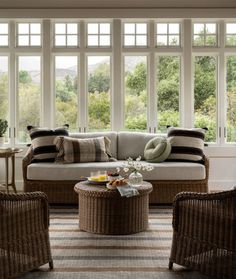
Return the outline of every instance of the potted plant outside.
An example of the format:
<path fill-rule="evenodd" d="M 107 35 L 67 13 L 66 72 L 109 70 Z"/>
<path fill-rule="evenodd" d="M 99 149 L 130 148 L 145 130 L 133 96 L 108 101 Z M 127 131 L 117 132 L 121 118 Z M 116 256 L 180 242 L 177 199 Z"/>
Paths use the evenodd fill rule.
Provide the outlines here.
<path fill-rule="evenodd" d="M 8 125 L 8 124 L 7 120 L 1 119 L 0 120 L 0 146 L 1 146 L 3 145 L 5 140 L 4 135 L 7 129 Z"/>

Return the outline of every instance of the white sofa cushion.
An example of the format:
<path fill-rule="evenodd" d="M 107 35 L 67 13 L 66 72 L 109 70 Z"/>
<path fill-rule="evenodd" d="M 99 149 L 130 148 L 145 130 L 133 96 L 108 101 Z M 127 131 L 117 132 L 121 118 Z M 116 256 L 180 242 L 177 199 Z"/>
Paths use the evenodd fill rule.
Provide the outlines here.
<path fill-rule="evenodd" d="M 108 137 L 109 138 L 111 142 L 110 146 L 110 150 L 112 155 L 112 157 L 117 158 L 117 132 L 113 131 L 109 132 L 97 132 L 79 133 L 70 133 L 70 136 L 76 138 L 82 138 L 80 139 L 89 138 L 104 137 Z"/>
<path fill-rule="evenodd" d="M 129 157 L 131 157 L 134 159 L 141 155 L 142 159 L 144 159 L 144 151 L 145 147 L 149 140 L 157 136 L 156 134 L 137 132 L 119 132 L 118 135 L 118 154 L 117 156 L 118 160 L 125 160 Z"/>
<path fill-rule="evenodd" d="M 82 163 L 65 164 L 47 163 L 33 163 L 28 166 L 27 174 L 27 178 L 30 180 L 78 180 L 85 176 L 86 177 L 90 176 L 90 172 L 93 171 L 100 170 L 115 171 L 117 167 L 122 167 L 123 161 L 117 161 L 115 162 L 104 162 Z M 161 163 L 149 163 L 155 168 L 149 172 L 142 172 L 144 179 L 149 180 L 200 180 L 205 178 L 205 166 L 201 164 L 197 163 L 185 162 L 165 162 Z"/>

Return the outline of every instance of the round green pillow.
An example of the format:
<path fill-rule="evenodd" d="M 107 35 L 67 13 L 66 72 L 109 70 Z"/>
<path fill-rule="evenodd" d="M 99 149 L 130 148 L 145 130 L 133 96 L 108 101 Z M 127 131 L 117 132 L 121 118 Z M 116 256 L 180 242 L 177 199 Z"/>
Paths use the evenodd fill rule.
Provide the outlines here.
<path fill-rule="evenodd" d="M 171 144 L 168 138 L 156 137 L 152 139 L 146 144 L 144 151 L 144 159 L 145 157 L 146 161 L 156 163 L 165 161 L 168 157 L 171 151 Z"/>

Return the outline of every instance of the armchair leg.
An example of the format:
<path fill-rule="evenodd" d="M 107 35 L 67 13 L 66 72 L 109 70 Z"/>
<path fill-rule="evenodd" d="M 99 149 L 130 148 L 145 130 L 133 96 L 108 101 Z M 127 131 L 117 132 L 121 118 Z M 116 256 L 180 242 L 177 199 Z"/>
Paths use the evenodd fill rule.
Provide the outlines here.
<path fill-rule="evenodd" d="M 169 266 L 168 267 L 171 271 L 173 267 L 173 262 L 171 261 L 169 261 Z"/>
<path fill-rule="evenodd" d="M 49 268 L 52 269 L 53 269 L 53 260 L 49 261 Z"/>

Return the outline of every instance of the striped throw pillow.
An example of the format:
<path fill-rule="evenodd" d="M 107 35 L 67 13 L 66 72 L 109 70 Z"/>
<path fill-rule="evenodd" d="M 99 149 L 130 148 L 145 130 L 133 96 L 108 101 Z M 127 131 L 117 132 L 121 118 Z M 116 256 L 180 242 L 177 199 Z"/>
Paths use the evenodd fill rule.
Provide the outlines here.
<path fill-rule="evenodd" d="M 54 143 L 55 143 L 58 151 L 58 155 L 56 161 L 59 162 L 69 163 L 90 162 L 105 162 L 109 161 L 110 151 L 110 140 L 106 137 L 88 138 L 82 139 L 67 137 L 60 136 L 55 139 Z"/>
<path fill-rule="evenodd" d="M 68 132 L 69 124 L 68 126 L 67 124 L 62 127 L 61 127 L 54 129 L 43 128 L 31 126 L 27 126 L 31 140 L 31 144 L 33 149 L 33 157 L 32 162 L 54 162 L 58 152 L 54 143 L 54 139 L 58 136 L 69 136 Z"/>
<path fill-rule="evenodd" d="M 177 161 L 186 161 L 197 162 L 202 160 L 204 155 L 204 144 L 205 134 L 206 130 L 199 128 L 187 129 L 170 127 L 167 132 L 167 136 L 169 139 L 171 143 L 172 149 L 171 147 L 171 152 L 168 158 L 168 160 Z"/>

